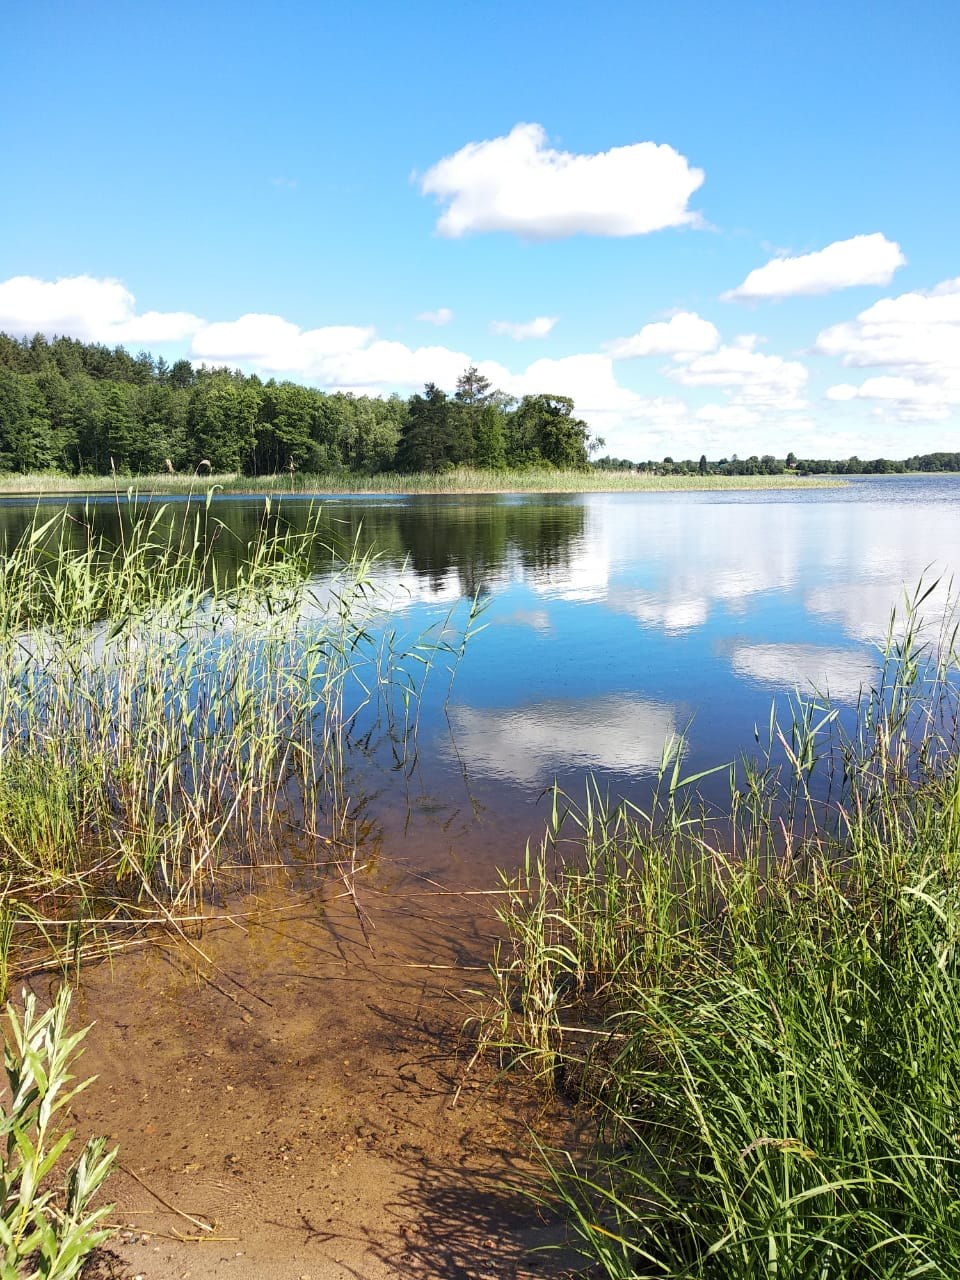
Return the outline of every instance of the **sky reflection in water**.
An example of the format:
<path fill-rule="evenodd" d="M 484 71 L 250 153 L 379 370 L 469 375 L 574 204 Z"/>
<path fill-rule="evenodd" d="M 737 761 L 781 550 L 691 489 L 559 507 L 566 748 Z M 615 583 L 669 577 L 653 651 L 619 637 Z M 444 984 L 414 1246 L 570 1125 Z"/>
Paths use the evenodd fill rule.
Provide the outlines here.
<path fill-rule="evenodd" d="M 548 787 L 555 776 L 575 790 L 584 771 L 598 771 L 613 791 L 643 797 L 660 759 L 664 740 L 686 729 L 689 772 L 729 761 L 754 743 L 754 727 L 768 723 L 771 699 L 783 707 L 796 692 L 829 694 L 834 702 L 851 707 L 879 673 L 878 645 L 886 633 L 892 609 L 921 582 L 943 574 L 944 581 L 924 606 L 929 617 L 943 610 L 949 576 L 960 566 L 960 483 L 951 479 L 862 482 L 842 491 L 809 491 L 805 494 L 591 495 L 576 498 L 566 540 L 540 563 L 509 553 L 483 579 L 491 597 L 486 630 L 472 644 L 454 687 L 449 730 L 438 736 L 438 761 L 458 756 L 476 786 L 492 779 L 521 789 Z M 423 577 L 415 574 L 417 603 L 409 613 L 421 616 L 428 609 Z M 449 578 L 441 594 L 452 595 Z"/>
<path fill-rule="evenodd" d="M 791 694 L 818 689 L 848 708 L 878 673 L 877 643 L 886 632 L 892 608 L 925 577 L 945 580 L 924 607 L 930 616 L 942 611 L 948 577 L 960 567 L 960 477 L 858 480 L 845 489 L 787 492 L 323 499 L 322 518 L 330 537 L 380 549 L 376 576 L 393 601 L 393 624 L 414 635 L 456 608 L 461 621 L 475 592 L 486 602 L 485 628 L 469 645 L 445 710 L 446 678 L 434 680 L 422 711 L 417 769 L 402 780 L 385 761 L 374 808 L 396 841 L 424 839 L 424 822 L 434 826 L 434 844 L 454 846 L 467 857 L 486 857 L 491 831 L 509 841 L 543 823 L 530 807 L 554 780 L 579 795 L 586 772 L 596 773 L 604 789 L 644 802 L 667 739 L 687 732 L 687 773 L 723 764 L 753 746 L 755 725 L 766 726 L 773 698 L 783 709 Z M 217 500 L 211 511 L 227 527 L 220 540 L 224 557 L 239 556 L 263 517 L 262 499 Z M 21 502 L 0 507 L 8 538 L 32 518 L 32 505 Z M 284 498 L 282 516 L 302 528 L 310 503 Z M 106 502 L 91 507 L 91 519 L 109 532 L 117 510 Z M 409 804 L 423 819 L 419 826 L 399 817 Z M 185 505 L 173 503 L 174 519 L 183 519 Z"/>

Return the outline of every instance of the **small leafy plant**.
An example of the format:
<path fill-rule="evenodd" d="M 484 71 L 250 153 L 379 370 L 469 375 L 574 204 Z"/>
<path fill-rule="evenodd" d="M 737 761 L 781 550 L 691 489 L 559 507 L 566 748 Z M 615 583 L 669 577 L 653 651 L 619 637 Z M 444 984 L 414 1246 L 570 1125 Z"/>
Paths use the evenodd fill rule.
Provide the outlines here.
<path fill-rule="evenodd" d="M 0 1120 L 0 1139 L 3 1143 L 0 1176 L 0 1280 L 74 1280 L 89 1254 L 109 1237 L 110 1231 L 98 1225 L 113 1207 L 107 1204 L 89 1212 L 89 1203 L 109 1173 L 117 1150 L 106 1152 L 104 1138 L 91 1139 L 68 1172 L 62 1189 L 53 1188 L 50 1177 L 73 1137 L 73 1132 L 55 1133 L 55 1116 L 93 1081 L 89 1079 L 75 1085 L 69 1068 L 89 1027 L 68 1035 L 69 988 L 63 987 L 51 1008 L 38 1016 L 34 994 L 24 995 L 22 1019 L 11 1004 L 6 1005 L 9 1029 L 4 1036 L 4 1062 L 9 1092 Z"/>

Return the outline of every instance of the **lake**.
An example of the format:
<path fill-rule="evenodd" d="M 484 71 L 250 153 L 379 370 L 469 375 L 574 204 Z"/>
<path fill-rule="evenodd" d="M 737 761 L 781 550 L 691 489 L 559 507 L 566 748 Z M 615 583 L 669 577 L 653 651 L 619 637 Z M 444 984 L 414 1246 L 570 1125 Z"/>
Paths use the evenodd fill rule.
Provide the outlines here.
<path fill-rule="evenodd" d="M 272 513 L 300 529 L 320 501 L 322 526 L 333 541 L 378 549 L 373 579 L 391 597 L 391 623 L 412 637 L 452 614 L 462 625 L 474 596 L 483 603 L 482 629 L 470 640 L 451 687 L 446 672 L 434 671 L 424 699 L 416 753 L 400 768 L 386 751 L 372 750 L 353 775 L 357 811 L 392 858 L 421 874 L 488 884 L 495 866 L 516 865 L 528 837 L 541 831 L 548 807 L 539 797 L 554 783 L 579 797 L 589 773 L 610 793 L 645 802 L 666 742 L 684 733 L 687 774 L 726 763 L 753 745 L 755 728 L 766 729 L 773 701 L 784 710 L 796 691 L 827 693 L 840 708 L 851 709 L 879 672 L 878 646 L 905 591 L 960 570 L 960 477 L 856 478 L 840 489 L 557 495 L 294 497 L 273 500 Z M 170 499 L 171 520 L 199 516 L 226 566 L 236 566 L 264 516 L 263 498 L 221 496 L 210 505 Z M 116 498 L 70 504 L 80 539 L 85 521 L 115 538 L 122 523 Z M 0 538 L 15 539 L 35 517 L 37 500 L 5 499 L 0 504 Z M 943 609 L 944 582 L 925 607 Z M 41 518 L 64 505 L 41 502 Z M 327 558 L 318 550 L 317 573 Z"/>

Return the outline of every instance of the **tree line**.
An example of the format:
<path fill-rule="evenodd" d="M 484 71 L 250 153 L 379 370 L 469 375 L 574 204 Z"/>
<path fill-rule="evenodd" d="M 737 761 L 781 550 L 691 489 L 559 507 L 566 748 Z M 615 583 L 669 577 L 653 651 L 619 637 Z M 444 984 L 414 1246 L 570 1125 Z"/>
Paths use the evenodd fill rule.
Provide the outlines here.
<path fill-rule="evenodd" d="M 669 456 L 660 461 L 634 462 L 630 460 L 606 456 L 595 459 L 593 466 L 602 470 L 625 470 L 658 475 L 704 475 L 727 476 L 796 474 L 801 475 L 857 475 L 960 471 L 960 452 L 937 451 L 897 460 L 882 458 L 863 460 L 855 455 L 845 459 L 800 459 L 791 451 L 782 460 L 770 455 L 752 455 L 741 460 L 735 455 L 712 462 L 703 455 L 698 459 L 675 460 Z"/>
<path fill-rule="evenodd" d="M 326 392 L 289 381 L 266 380 L 226 368 L 195 368 L 188 359 L 173 361 L 65 337 L 17 339 L 0 332 L 0 472 L 28 473 L 51 470 L 72 474 L 154 474 L 161 471 L 192 472 L 203 462 L 213 471 L 262 475 L 283 472 L 438 472 L 460 464 L 497 469 L 536 466 L 584 468 L 595 446 L 570 397 L 549 394 L 527 395 L 518 400 L 497 389 L 473 366 L 462 374 L 452 395 L 431 383 L 408 399 Z M 606 456 L 593 461 L 593 467 L 671 475 L 854 474 L 960 471 L 960 452 L 935 452 L 902 459 L 799 459 L 792 451 L 783 459 L 768 455 L 739 458 L 634 461 Z"/>
<path fill-rule="evenodd" d="M 152 474 L 164 471 L 189 472 L 204 464 L 214 471 L 264 475 L 284 471 L 317 472 L 442 471 L 457 464 L 510 469 L 538 465 L 581 468 L 588 466 L 589 432 L 569 397 L 543 394 L 512 398 L 497 389 L 473 366 L 463 372 L 452 395 L 431 383 L 409 399 L 325 392 L 289 381 L 266 380 L 226 368 L 196 368 L 186 359 L 174 361 L 64 337 L 19 339 L 0 333 L 0 471 L 24 473 L 55 470 L 71 474 Z"/>

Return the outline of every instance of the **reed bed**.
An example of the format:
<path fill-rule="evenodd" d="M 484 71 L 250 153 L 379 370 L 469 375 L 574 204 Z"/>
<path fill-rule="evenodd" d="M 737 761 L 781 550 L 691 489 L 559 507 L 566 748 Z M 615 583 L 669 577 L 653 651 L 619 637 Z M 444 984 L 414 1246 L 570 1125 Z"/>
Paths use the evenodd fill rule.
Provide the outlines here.
<path fill-rule="evenodd" d="M 723 815 L 706 812 L 675 748 L 664 760 L 659 788 L 647 810 L 607 803 L 593 787 L 579 806 L 557 796 L 548 832 L 517 878 L 507 878 L 506 941 L 495 964 L 499 995 L 484 1024 L 487 1045 L 597 1113 L 597 1143 L 581 1157 L 544 1149 L 544 1193 L 560 1201 L 597 1272 L 608 1276 L 872 1280 L 960 1274 L 960 788 L 955 627 L 926 636 L 914 611 L 890 636 L 883 682 L 862 696 L 855 727 L 817 700 L 796 703 L 784 729 L 772 719 L 765 752 L 731 769 L 731 802 Z"/>
<path fill-rule="evenodd" d="M 226 576 L 214 555 L 217 531 L 208 511 L 178 525 L 162 505 L 127 520 L 121 545 L 110 546 L 64 514 L 35 527 L 0 555 L 0 985 L 34 965 L 74 963 L 90 947 L 108 945 L 122 930 L 154 920 L 174 925 L 230 891 L 225 870 L 293 859 L 329 864 L 348 856 L 350 807 L 345 784 L 354 729 L 381 725 L 401 760 L 414 726 L 422 673 L 442 655 L 458 653 L 446 629 L 401 646 L 384 622 L 385 603 L 374 590 L 369 555 L 329 552 L 325 572 L 316 577 L 318 526 L 313 520 L 302 535 L 279 530 L 267 503 L 260 532 Z"/>
<path fill-rule="evenodd" d="M 232 473 L 208 476 L 159 474 L 121 479 L 111 476 L 72 477 L 46 474 L 0 476 L 0 494 L 61 494 L 112 493 L 130 486 L 137 492 L 159 494 L 186 494 L 210 487 L 229 493 L 273 494 L 408 494 L 602 492 L 788 489 L 842 487 L 845 482 L 836 477 L 761 476 L 660 476 L 630 471 L 604 471 L 543 468 L 509 471 L 460 467 L 439 473 L 385 473 L 366 475 L 339 472 L 327 474 L 285 473 L 269 476 L 247 477 Z"/>

